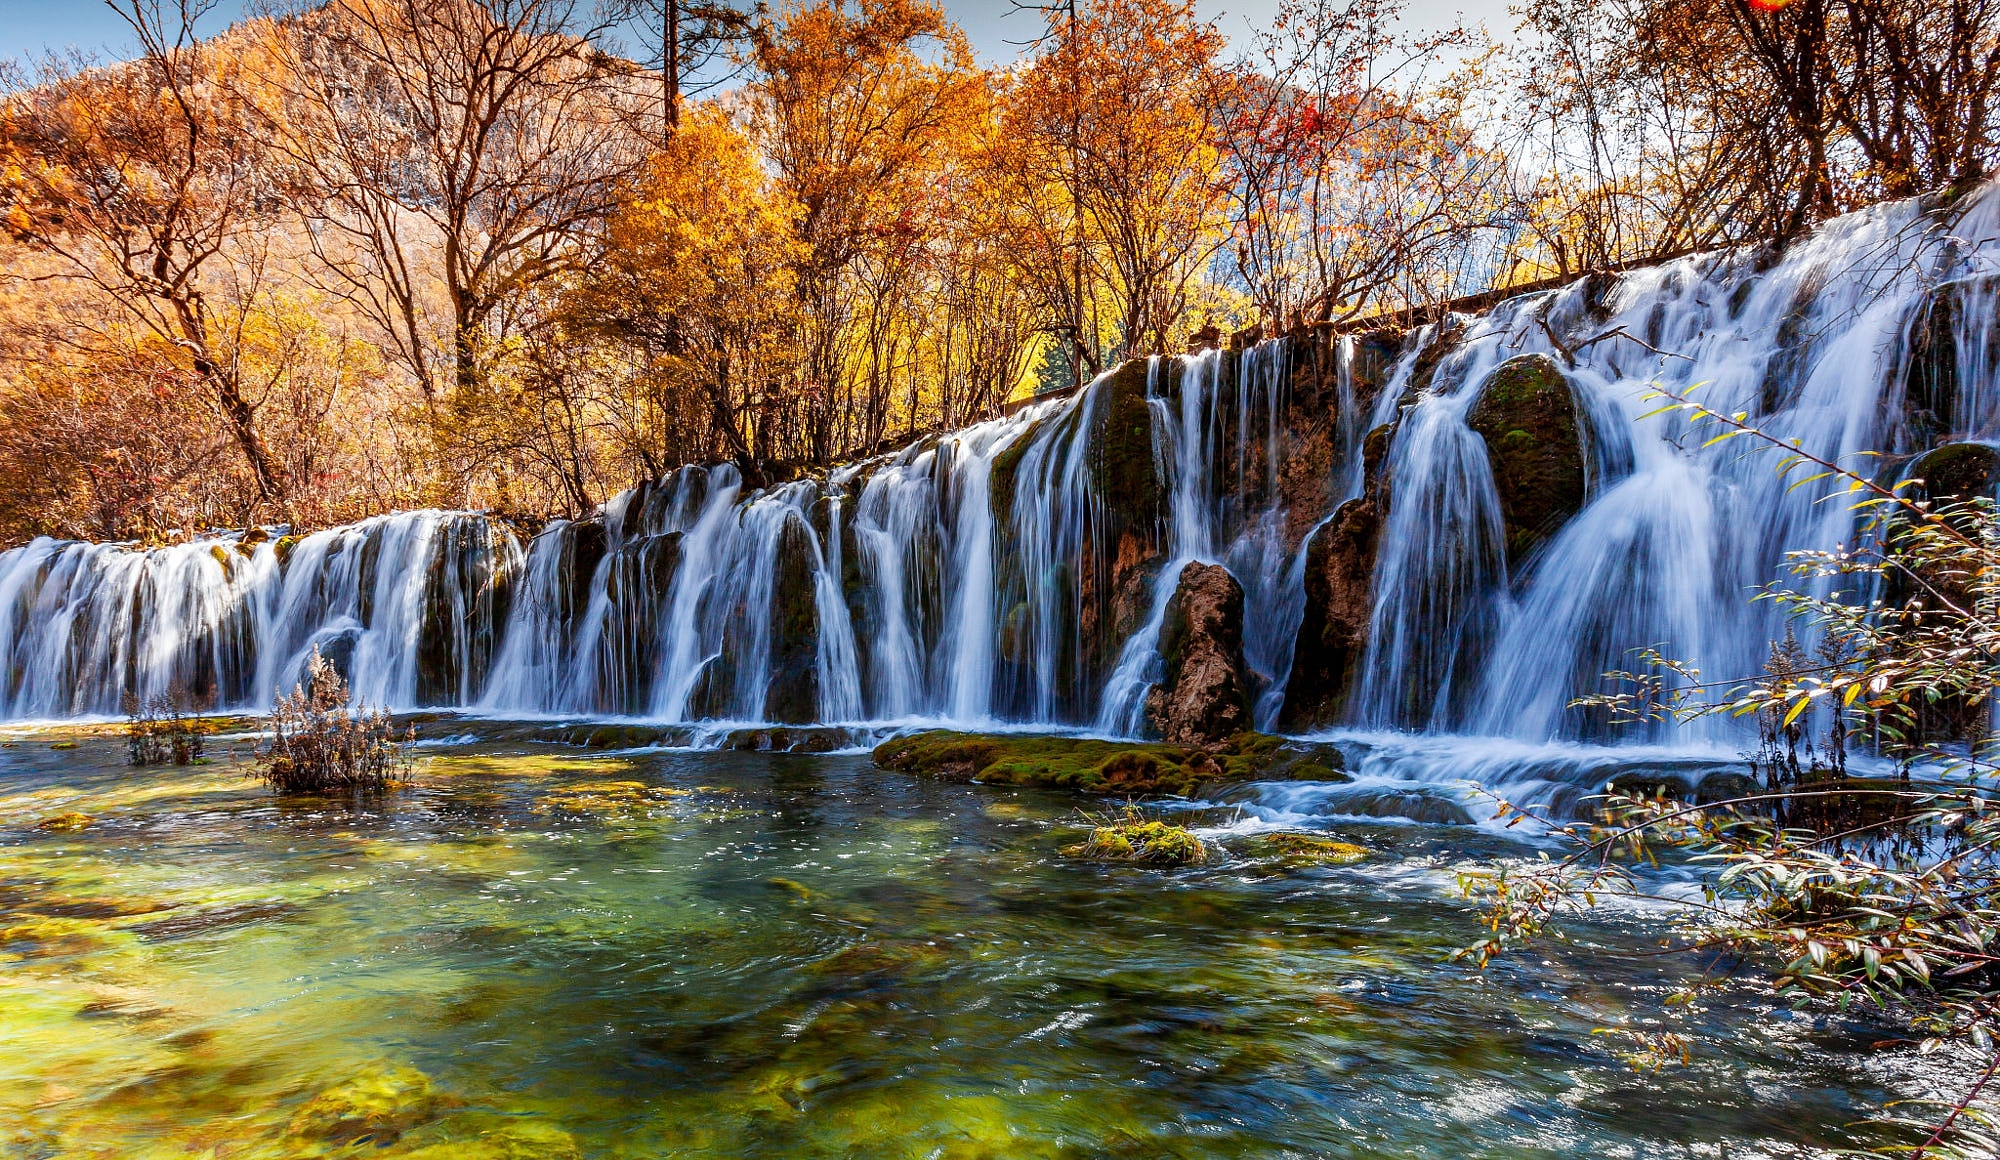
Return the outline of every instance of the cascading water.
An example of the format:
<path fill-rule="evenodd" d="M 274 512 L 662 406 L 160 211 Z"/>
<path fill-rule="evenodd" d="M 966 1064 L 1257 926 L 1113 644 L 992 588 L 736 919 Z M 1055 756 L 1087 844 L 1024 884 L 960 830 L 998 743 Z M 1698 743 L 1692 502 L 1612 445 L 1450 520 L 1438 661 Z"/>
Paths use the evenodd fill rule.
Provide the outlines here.
<path fill-rule="evenodd" d="M 1951 220 L 1913 204 L 1884 206 L 1839 220 L 1781 254 L 1714 254 L 1516 299 L 1402 335 L 1305 336 L 1127 366 L 1076 392 L 814 478 L 750 489 L 735 466 L 691 467 L 618 496 L 594 519 L 551 523 L 526 547 L 482 516 L 429 512 L 384 517 L 291 541 L 222 538 L 151 550 L 39 540 L 0 555 L 0 719 L 116 713 L 123 695 L 211 689 L 220 705 L 257 707 L 294 680 L 314 646 L 337 661 L 369 703 L 461 706 L 504 714 L 621 715 L 669 721 L 1018 723 L 1140 733 L 1148 691 L 1161 679 L 1161 625 L 1185 564 L 1222 563 L 1244 589 L 1243 646 L 1260 729 L 1296 719 L 1370 738 L 1377 766 L 1407 780 L 1429 735 L 1505 738 L 1510 755 L 1546 747 L 1564 769 L 1596 769 L 1577 744 L 1732 746 L 1737 726 L 1618 731 L 1570 703 L 1642 647 L 1659 647 L 1720 676 L 1756 674 L 1783 623 L 1752 591 L 1777 577 L 1786 552 L 1839 544 L 1853 520 L 1819 485 L 1788 495 L 1770 462 L 1734 443 L 1708 449 L 1683 415 L 1646 413 L 1655 383 L 1688 390 L 1820 455 L 1858 466 L 1870 451 L 1907 456 L 1947 440 L 2000 437 L 2000 331 L 1994 326 L 2000 217 L 1989 189 Z M 1509 457 L 1547 453 L 1545 431 L 1506 413 L 1496 385 L 1528 360 L 1560 385 L 1537 405 L 1574 415 L 1574 478 L 1559 487 Z M 1451 741 L 1435 769 L 1463 767 L 1466 742 Z M 1320 664 L 1337 637 L 1352 662 Z"/>
<path fill-rule="evenodd" d="M 148 550 L 41 540 L 0 555 L 0 719 L 117 714 L 125 697 L 171 696 L 221 707 L 259 707 L 296 682 L 315 647 L 346 673 L 359 701 L 398 708 L 467 704 L 483 683 L 521 553 L 511 533 L 477 514 L 422 512 L 377 518 L 293 540 L 223 538 Z"/>

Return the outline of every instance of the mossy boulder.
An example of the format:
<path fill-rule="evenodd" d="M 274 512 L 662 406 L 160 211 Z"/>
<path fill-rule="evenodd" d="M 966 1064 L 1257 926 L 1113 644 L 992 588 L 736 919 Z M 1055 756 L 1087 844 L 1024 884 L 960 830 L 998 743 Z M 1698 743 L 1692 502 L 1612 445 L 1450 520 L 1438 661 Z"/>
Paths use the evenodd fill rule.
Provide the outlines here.
<path fill-rule="evenodd" d="M 1466 420 L 1485 442 L 1503 517 L 1509 564 L 1517 568 L 1583 506 L 1587 481 L 1582 436 L 1573 392 L 1557 362 L 1544 354 L 1518 356 L 1501 364 L 1489 376 Z"/>
<path fill-rule="evenodd" d="M 1288 755 L 1280 738 L 1245 731 L 1212 750 L 1185 746 L 1087 738 L 1018 734 L 984 734 L 932 731 L 890 739 L 875 748 L 872 760 L 882 768 L 959 782 L 1071 790 L 1083 793 L 1132 797 L 1160 795 L 1187 796 L 1206 783 L 1254 779 L 1282 763 Z"/>
<path fill-rule="evenodd" d="M 1121 816 L 1095 827 L 1088 841 L 1063 849 L 1066 856 L 1102 861 L 1118 861 L 1165 865 L 1191 865 L 1206 862 L 1211 854 L 1208 848 L 1190 829 L 1158 819 L 1146 819 L 1137 810 L 1127 809 Z"/>
<path fill-rule="evenodd" d="M 1923 498 L 1938 502 L 1994 496 L 1996 481 L 2000 481 L 2000 451 L 1985 443 L 1947 443 L 1920 456 L 1910 464 L 1905 474 L 1908 479 L 1922 481 L 1917 493 Z"/>

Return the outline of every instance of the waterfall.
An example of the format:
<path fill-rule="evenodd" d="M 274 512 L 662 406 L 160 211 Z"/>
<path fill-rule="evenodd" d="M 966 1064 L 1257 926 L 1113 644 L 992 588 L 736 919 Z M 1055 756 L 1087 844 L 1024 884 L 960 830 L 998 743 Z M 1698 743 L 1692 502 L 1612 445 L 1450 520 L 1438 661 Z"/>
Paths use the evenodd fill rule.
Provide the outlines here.
<path fill-rule="evenodd" d="M 401 709 L 470 703 L 484 682 L 520 553 L 512 534 L 478 514 L 428 511 L 376 518 L 294 540 L 232 535 L 154 549 L 40 540 L 0 555 L 0 719 L 116 714 L 125 697 L 173 696 L 222 708 L 259 708 L 296 682 L 315 647 L 346 675 L 359 701 Z"/>
<path fill-rule="evenodd" d="M 1508 739 L 1514 754 L 1553 744 L 1732 745 L 1741 724 L 1709 722 L 1695 732 L 1619 727 L 1571 703 L 1652 646 L 1721 676 L 1755 675 L 1783 621 L 1755 592 L 1778 577 L 1788 551 L 1833 547 L 1853 534 L 1853 518 L 1823 482 L 1794 491 L 1741 442 L 1704 448 L 1705 431 L 1645 400 L 1657 384 L 1689 391 L 1821 456 L 1889 469 L 1944 441 L 2000 439 L 2000 217 L 1990 188 L 1954 217 L 1908 202 L 1843 217 L 1785 250 L 1708 254 L 1508 300 L 1478 315 L 1438 318 L 1408 332 L 1312 333 L 1118 367 L 1074 392 L 818 475 L 755 487 L 734 464 L 686 468 L 616 495 L 594 516 L 550 523 L 524 545 L 504 524 L 475 513 L 407 512 L 297 537 L 258 530 L 154 548 L 39 539 L 0 554 L 0 719 L 116 714 L 125 695 L 205 694 L 221 707 L 257 709 L 295 681 L 315 647 L 343 670 L 362 700 L 399 709 L 446 705 L 502 715 L 631 716 L 664 721 L 1013 723 L 1142 734 L 1148 693 L 1164 674 L 1158 642 L 1183 566 L 1220 563 L 1244 589 L 1243 643 L 1256 724 Z"/>

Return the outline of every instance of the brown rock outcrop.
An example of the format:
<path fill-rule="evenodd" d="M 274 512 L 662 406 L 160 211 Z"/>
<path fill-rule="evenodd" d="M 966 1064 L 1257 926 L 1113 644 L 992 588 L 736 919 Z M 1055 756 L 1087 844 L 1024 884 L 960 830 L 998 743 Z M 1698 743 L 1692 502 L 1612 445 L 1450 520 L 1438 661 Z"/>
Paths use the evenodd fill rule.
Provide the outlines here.
<path fill-rule="evenodd" d="M 1239 583 L 1223 566 L 1192 562 L 1184 566 L 1166 612 L 1159 643 L 1166 664 L 1165 679 L 1149 693 L 1146 705 L 1147 720 L 1168 743 L 1184 745 L 1217 744 L 1249 727 L 1250 691 L 1243 647 L 1244 593 Z"/>

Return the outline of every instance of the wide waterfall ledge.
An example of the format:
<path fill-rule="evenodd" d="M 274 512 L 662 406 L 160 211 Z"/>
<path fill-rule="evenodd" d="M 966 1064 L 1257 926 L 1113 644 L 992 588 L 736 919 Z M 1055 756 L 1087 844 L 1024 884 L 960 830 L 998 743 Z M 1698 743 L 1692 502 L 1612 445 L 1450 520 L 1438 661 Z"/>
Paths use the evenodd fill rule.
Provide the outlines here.
<path fill-rule="evenodd" d="M 1586 780 L 1608 752 L 1723 763 L 1745 745 L 1744 724 L 1624 725 L 1573 703 L 1651 646 L 1718 676 L 1754 676 L 1785 627 L 1779 608 L 1750 599 L 1794 551 L 1833 548 L 1854 534 L 1854 515 L 1822 483 L 1792 492 L 1766 461 L 1730 446 L 1703 448 L 1683 415 L 1646 415 L 1656 385 L 1686 390 L 1826 459 L 1945 477 L 1964 493 L 1992 491 L 2000 423 L 1994 258 L 2000 229 L 1990 188 L 1949 225 L 1916 203 L 1887 204 L 1836 220 L 1779 255 L 1728 251 L 1586 280 L 1408 330 L 1304 331 L 1234 349 L 1127 362 L 1076 392 L 813 477 L 751 489 L 735 465 L 691 466 L 618 495 L 591 517 L 524 532 L 489 513 L 418 510 L 296 536 L 255 529 L 156 548 L 40 539 L 0 554 L 0 721 L 117 715 L 124 699 L 185 691 L 231 711 L 257 711 L 293 684 L 314 650 L 333 660 L 364 704 L 529 719 L 636 721 L 718 737 L 735 727 L 839 725 L 867 739 L 914 727 L 1082 731 L 1111 738 L 1240 729 L 1348 738 L 1362 767 L 1424 761 L 1467 778 Z"/>

